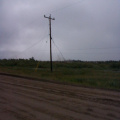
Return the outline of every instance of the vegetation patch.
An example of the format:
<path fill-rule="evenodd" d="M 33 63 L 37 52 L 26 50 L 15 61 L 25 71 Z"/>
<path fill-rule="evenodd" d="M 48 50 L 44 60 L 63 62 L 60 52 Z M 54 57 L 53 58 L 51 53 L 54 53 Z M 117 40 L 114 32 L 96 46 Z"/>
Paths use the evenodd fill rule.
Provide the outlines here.
<path fill-rule="evenodd" d="M 0 72 L 9 73 L 17 75 L 21 75 L 43 79 L 52 80 L 70 83 L 73 84 L 81 85 L 91 87 L 95 87 L 111 89 L 120 89 L 120 61 L 114 61 L 96 62 L 92 62 L 74 61 L 66 61 L 62 62 L 54 61 L 53 64 L 53 72 L 50 71 L 50 65 L 49 61 L 38 61 L 33 59 L 35 58 L 32 58 L 28 59 L 8 59 L 10 60 L 4 59 L 0 60 Z"/>

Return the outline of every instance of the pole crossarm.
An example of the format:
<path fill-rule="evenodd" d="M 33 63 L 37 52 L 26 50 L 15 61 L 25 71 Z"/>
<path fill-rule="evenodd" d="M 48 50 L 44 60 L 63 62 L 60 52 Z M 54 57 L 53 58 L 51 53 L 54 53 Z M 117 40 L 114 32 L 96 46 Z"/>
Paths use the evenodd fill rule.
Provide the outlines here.
<path fill-rule="evenodd" d="M 44 14 L 44 18 L 49 18 L 47 19 L 55 20 L 55 18 L 51 18 L 51 13 L 49 17 L 46 17 Z"/>

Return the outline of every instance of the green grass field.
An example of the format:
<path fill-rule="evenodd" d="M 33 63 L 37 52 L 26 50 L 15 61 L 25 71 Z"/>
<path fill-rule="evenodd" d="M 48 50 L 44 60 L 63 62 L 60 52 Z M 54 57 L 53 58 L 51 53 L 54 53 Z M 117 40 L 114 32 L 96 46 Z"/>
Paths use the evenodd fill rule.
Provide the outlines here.
<path fill-rule="evenodd" d="M 75 84 L 83 86 L 93 87 L 111 89 L 120 89 L 120 61 L 118 62 L 113 61 L 103 62 L 83 62 L 79 61 L 63 62 L 53 62 L 53 72 L 50 72 L 50 68 L 49 62 L 39 62 L 38 68 L 36 71 L 36 67 L 38 63 L 38 61 L 32 60 L 1 60 L 0 63 L 0 72 L 2 72 L 14 74 L 19 75 L 26 76 L 43 79 L 59 81 L 67 83 Z"/>

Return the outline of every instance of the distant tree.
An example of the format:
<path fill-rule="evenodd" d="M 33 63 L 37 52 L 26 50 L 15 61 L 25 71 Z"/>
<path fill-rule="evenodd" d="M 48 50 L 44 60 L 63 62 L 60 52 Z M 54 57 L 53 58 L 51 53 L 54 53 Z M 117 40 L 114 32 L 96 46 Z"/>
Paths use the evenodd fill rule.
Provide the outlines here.
<path fill-rule="evenodd" d="M 31 61 L 35 61 L 34 57 L 32 57 L 28 59 Z"/>

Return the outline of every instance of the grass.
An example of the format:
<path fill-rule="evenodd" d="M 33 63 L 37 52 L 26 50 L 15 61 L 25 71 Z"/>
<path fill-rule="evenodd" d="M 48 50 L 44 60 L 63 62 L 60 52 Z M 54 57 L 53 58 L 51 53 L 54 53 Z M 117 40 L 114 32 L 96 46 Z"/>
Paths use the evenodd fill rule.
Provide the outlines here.
<path fill-rule="evenodd" d="M 35 69 L 33 67 L 15 66 L 0 66 L 0 72 L 10 73 L 13 74 L 25 76 L 34 77 L 42 79 L 52 80 L 64 82 L 68 83 L 75 84 L 83 86 L 94 87 L 99 88 L 116 89 L 120 89 L 120 69 L 118 66 L 112 64 L 113 67 L 111 67 L 111 63 L 107 64 L 108 63 L 99 63 L 101 64 L 89 63 L 86 62 L 82 63 L 77 62 L 67 63 L 59 63 L 61 62 L 56 63 L 56 62 L 53 64 L 54 66 L 53 72 L 50 72 L 48 61 L 45 65 L 45 61 L 44 64 L 41 63 L 43 67 L 39 67 L 39 68 L 36 72 Z M 115 69 L 114 67 L 115 66 Z"/>

